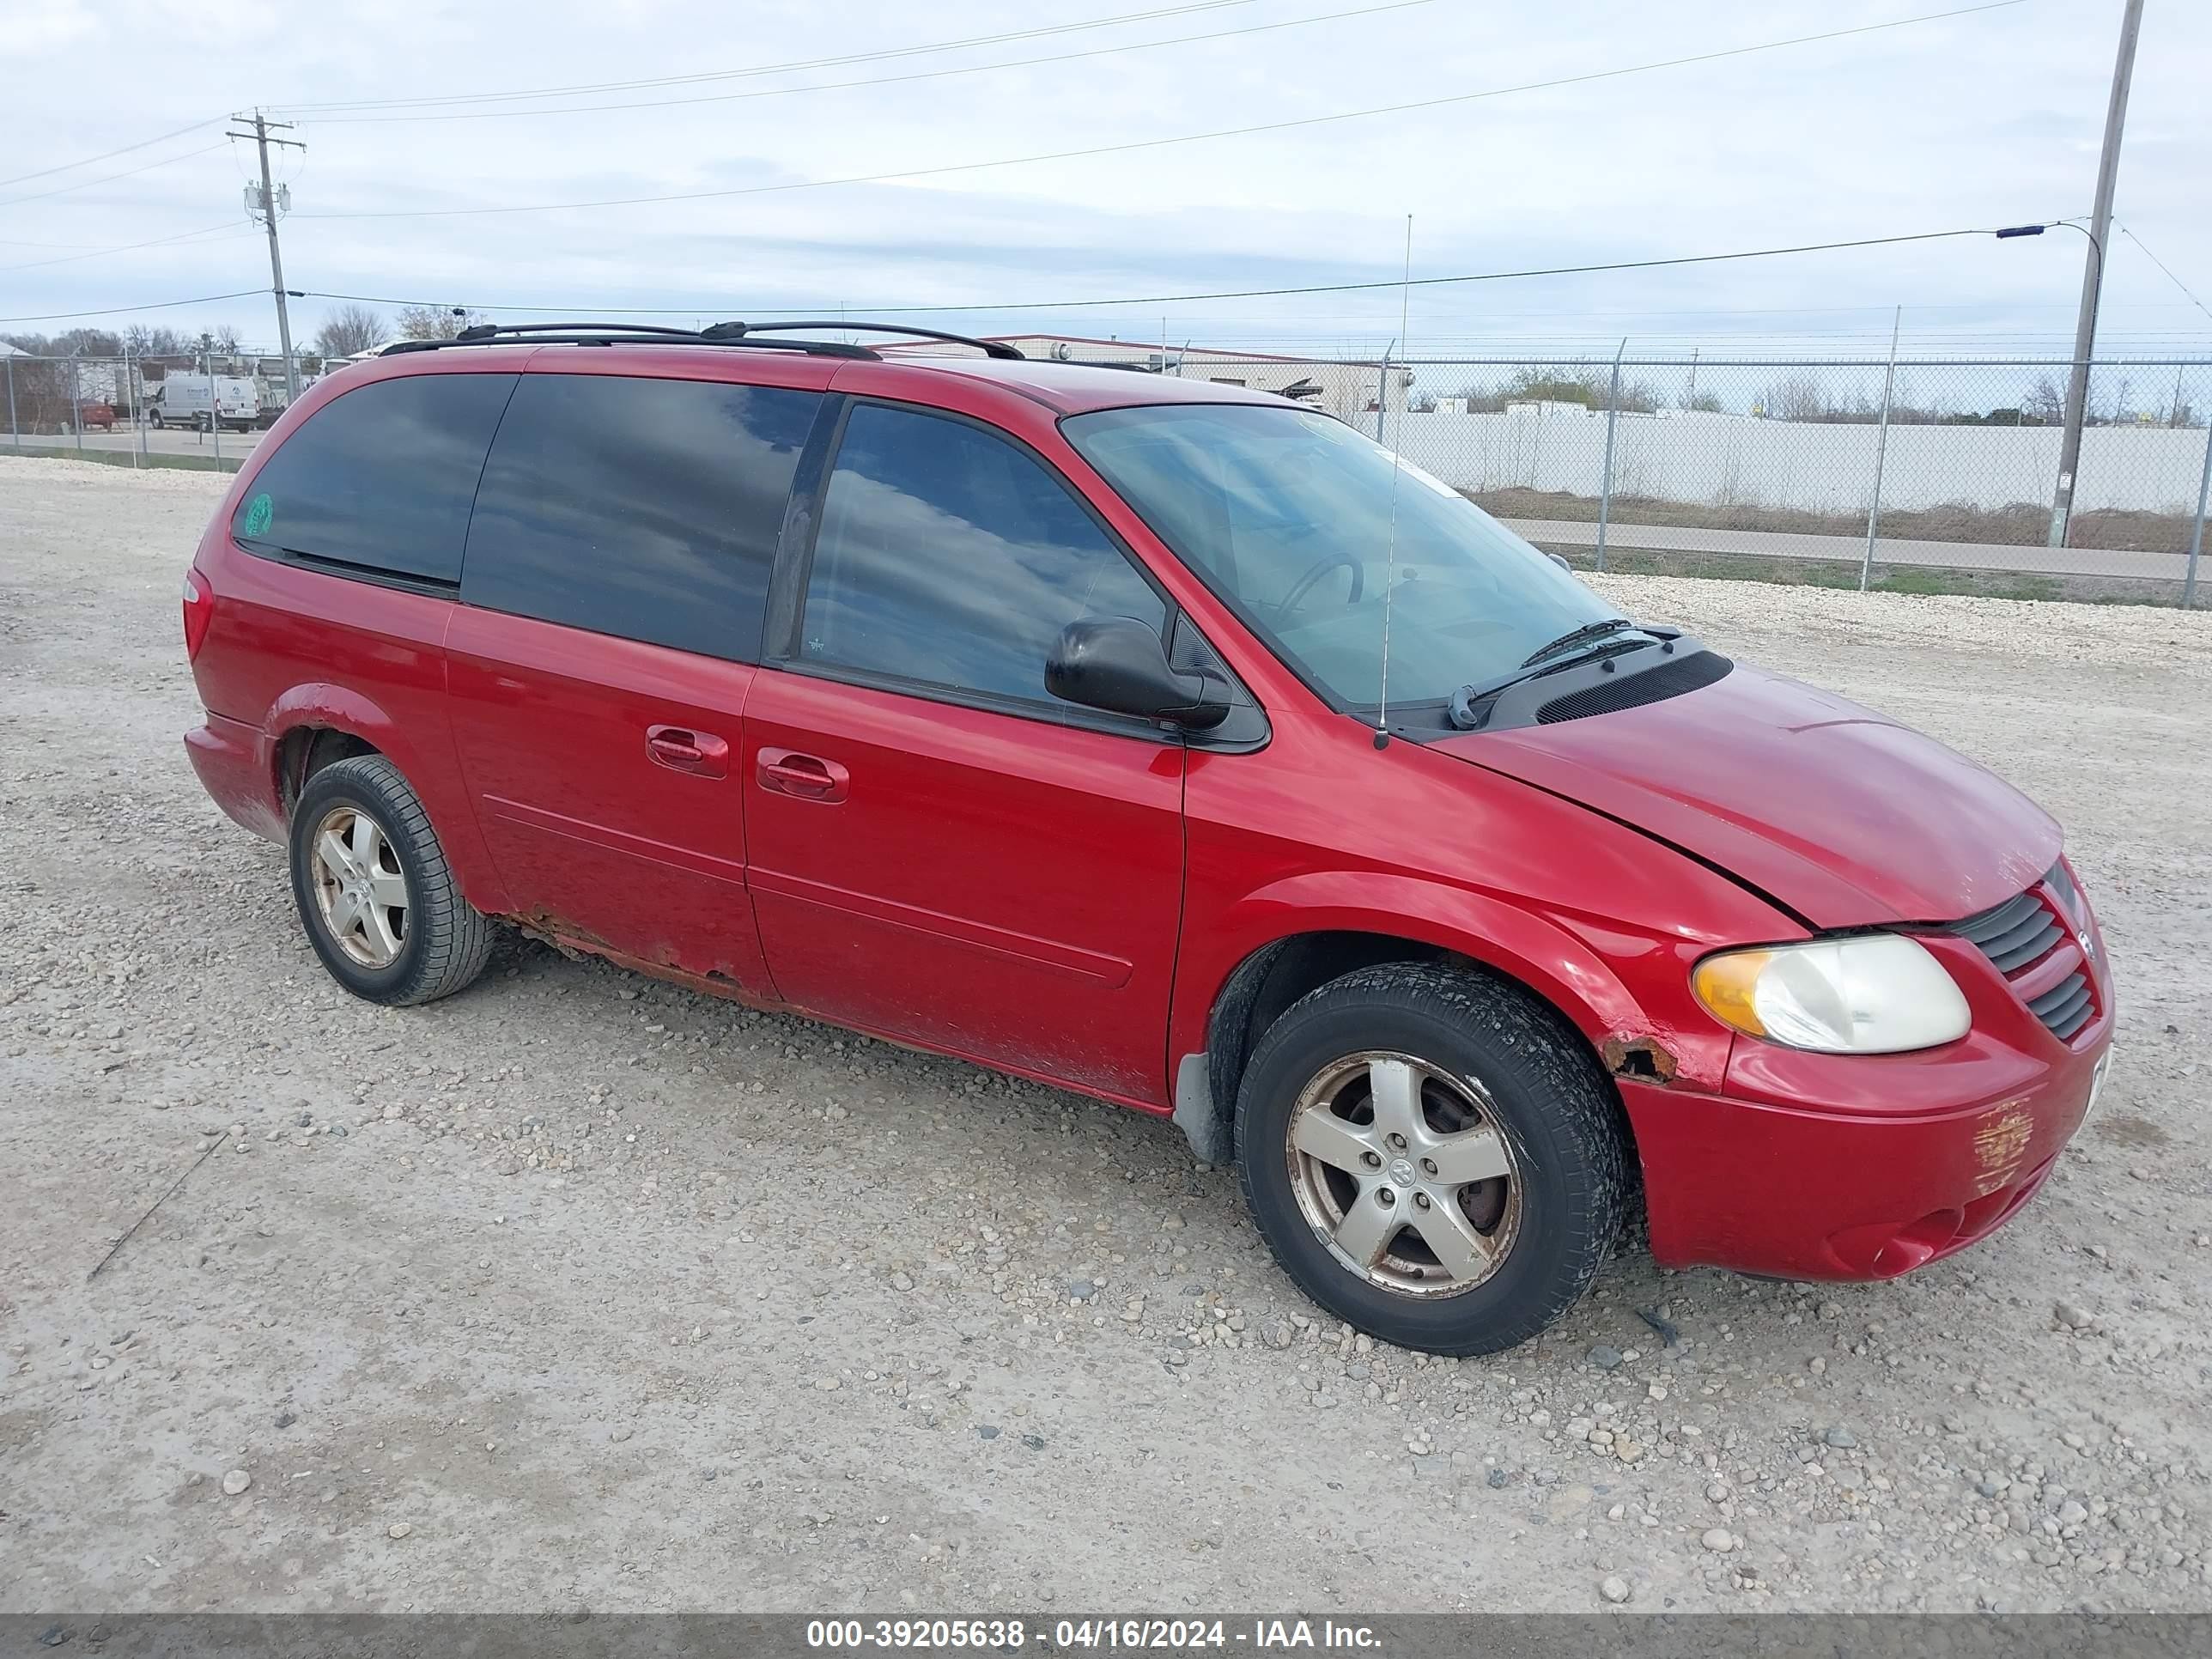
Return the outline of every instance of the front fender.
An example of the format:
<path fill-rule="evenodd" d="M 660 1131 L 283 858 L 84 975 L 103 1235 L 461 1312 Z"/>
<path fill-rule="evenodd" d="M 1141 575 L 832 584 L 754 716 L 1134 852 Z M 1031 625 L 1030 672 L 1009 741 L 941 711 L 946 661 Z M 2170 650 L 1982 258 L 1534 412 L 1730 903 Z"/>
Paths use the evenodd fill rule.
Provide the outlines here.
<path fill-rule="evenodd" d="M 1170 1060 L 1205 1050 L 1212 1008 L 1241 963 L 1273 944 L 1303 934 L 1338 931 L 1379 934 L 1455 952 L 1524 985 L 1559 1011 L 1614 1070 L 1638 1050 L 1665 1076 L 1717 1088 L 1724 1074 L 1730 1038 L 1693 1000 L 1688 989 L 1690 968 L 1709 946 L 1702 941 L 1539 910 L 1450 884 L 1384 872 L 1301 872 L 1265 885 L 1237 900 L 1187 941 L 1170 1018 Z"/>

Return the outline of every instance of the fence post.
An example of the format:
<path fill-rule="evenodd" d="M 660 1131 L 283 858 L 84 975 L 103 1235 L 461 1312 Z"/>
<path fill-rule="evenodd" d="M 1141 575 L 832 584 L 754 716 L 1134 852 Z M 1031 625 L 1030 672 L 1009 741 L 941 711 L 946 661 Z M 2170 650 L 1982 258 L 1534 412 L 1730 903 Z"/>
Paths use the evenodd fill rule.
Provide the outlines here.
<path fill-rule="evenodd" d="M 1387 415 L 1388 383 L 1390 347 L 1386 347 L 1378 370 L 1377 418 L 1376 441 L 1381 444 L 1385 436 L 1385 424 Z"/>
<path fill-rule="evenodd" d="M 150 465 L 148 429 L 144 407 L 145 392 L 143 373 L 143 358 L 133 360 L 131 368 L 132 385 L 131 409 L 135 435 L 134 455 L 144 459 L 144 464 Z"/>
<path fill-rule="evenodd" d="M 2207 421 L 2205 457 L 2201 474 L 2185 574 L 2182 602 L 2184 609 L 2193 608 L 2197 569 L 2203 544 L 2206 517 L 2208 489 L 2212 489 L 2212 421 Z"/>
<path fill-rule="evenodd" d="M 74 355 L 69 359 L 70 387 L 70 419 L 75 440 L 75 447 L 78 454 L 82 455 L 83 447 L 82 418 L 77 361 Z"/>
<path fill-rule="evenodd" d="M 11 355 L 0 358 L 0 365 L 4 363 L 11 441 L 20 452 L 21 446 L 21 436 L 16 416 L 16 406 Z"/>
<path fill-rule="evenodd" d="M 1891 410 L 1902 308 L 1899 305 L 1893 314 L 1893 335 L 1885 380 L 1883 398 L 1880 416 L 1873 486 L 1869 509 L 1865 545 L 1858 589 L 1864 592 L 1869 588 L 1879 519 L 1879 508 L 1886 459 L 1887 436 Z"/>
<path fill-rule="evenodd" d="M 1595 566 L 1599 572 L 1605 571 L 1610 501 L 1613 477 L 1613 465 L 1621 364 L 1627 338 L 1623 337 L 1616 351 L 1611 370 Z"/>

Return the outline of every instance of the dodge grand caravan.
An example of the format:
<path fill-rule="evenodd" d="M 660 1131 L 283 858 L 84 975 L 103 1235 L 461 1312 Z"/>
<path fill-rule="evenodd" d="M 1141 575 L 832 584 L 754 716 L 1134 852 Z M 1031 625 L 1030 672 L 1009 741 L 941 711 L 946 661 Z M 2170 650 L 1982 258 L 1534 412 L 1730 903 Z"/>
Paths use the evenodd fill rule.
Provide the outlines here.
<path fill-rule="evenodd" d="M 1627 617 L 1443 485 L 1324 413 L 1239 388 L 929 343 L 927 356 L 730 323 L 697 332 L 589 325 L 477 330 L 350 368 L 303 396 L 241 471 L 186 575 L 182 621 L 205 720 L 185 740 L 198 776 L 228 816 L 288 847 L 298 914 L 328 971 L 357 996 L 403 1006 L 459 991 L 485 964 L 494 921 L 721 996 L 800 1013 L 1174 1119 L 1202 1159 L 1237 1166 L 1257 1228 L 1306 1294 L 1379 1338 L 1445 1353 L 1494 1351 L 1541 1332 L 1587 1287 L 1639 1188 L 1656 1260 L 1820 1279 L 1898 1275 L 1982 1238 L 2028 1202 L 2088 1109 L 2106 1064 L 2114 999 L 2098 925 L 2048 817 L 1985 769 L 1873 711 Z"/>

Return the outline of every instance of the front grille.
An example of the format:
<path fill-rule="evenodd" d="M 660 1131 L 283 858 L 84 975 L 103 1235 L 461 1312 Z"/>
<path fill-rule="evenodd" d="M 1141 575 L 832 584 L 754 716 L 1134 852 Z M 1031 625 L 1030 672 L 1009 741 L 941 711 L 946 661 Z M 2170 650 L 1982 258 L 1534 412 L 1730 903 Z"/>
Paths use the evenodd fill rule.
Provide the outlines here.
<path fill-rule="evenodd" d="M 1539 723 L 1555 723 L 1589 717 L 1670 698 L 1715 683 L 1732 671 L 1732 660 L 1711 651 L 1703 651 L 1550 700 L 1538 708 L 1535 718 Z"/>
<path fill-rule="evenodd" d="M 2091 989 L 2086 975 L 2077 971 L 2043 994 L 2030 1000 L 2028 1006 L 2039 1018 L 2062 1040 L 2069 1040 L 2092 1018 L 2094 1010 Z"/>
<path fill-rule="evenodd" d="M 1952 930 L 1977 945 L 2008 976 L 2038 960 L 2066 933 L 2037 890 L 2031 889 L 2001 904 L 1957 924 Z"/>
<path fill-rule="evenodd" d="M 2071 884 L 2062 864 L 2036 886 L 1946 929 L 1975 945 L 2008 981 L 2014 981 L 2061 947 L 2072 950 L 2073 927 L 2059 908 L 2061 893 L 2071 896 Z M 2081 967 L 2026 1002 L 2032 1013 L 2062 1042 L 2070 1042 L 2096 1016 L 2097 1002 L 2086 950 L 2078 950 Z"/>

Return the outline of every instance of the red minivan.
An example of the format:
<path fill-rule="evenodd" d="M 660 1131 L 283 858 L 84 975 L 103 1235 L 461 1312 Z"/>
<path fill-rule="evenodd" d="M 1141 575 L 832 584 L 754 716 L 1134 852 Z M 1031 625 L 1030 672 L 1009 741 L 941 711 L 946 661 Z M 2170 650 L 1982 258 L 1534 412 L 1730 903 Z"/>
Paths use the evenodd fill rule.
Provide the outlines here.
<path fill-rule="evenodd" d="M 459 991 L 483 968 L 495 921 L 667 978 L 1172 1117 L 1203 1160 L 1237 1166 L 1255 1222 L 1285 1270 L 1316 1302 L 1378 1338 L 1444 1353 L 1495 1351 L 1542 1332 L 1589 1283 L 1640 1189 L 1656 1260 L 1829 1280 L 1898 1275 L 1984 1237 L 2029 1200 L 2088 1110 L 2107 1063 L 2114 998 L 2098 926 L 2047 816 L 1985 769 L 1869 709 L 1628 617 L 1452 490 L 1324 413 L 1233 386 L 1020 358 L 998 343 L 890 350 L 730 323 L 697 332 L 589 325 L 476 329 L 348 368 L 301 397 L 242 469 L 185 578 L 184 632 L 206 720 L 185 741 L 204 785 L 232 818 L 288 846 L 298 913 L 329 972 L 362 998 L 410 1005 Z"/>

